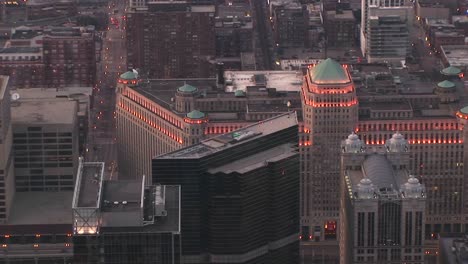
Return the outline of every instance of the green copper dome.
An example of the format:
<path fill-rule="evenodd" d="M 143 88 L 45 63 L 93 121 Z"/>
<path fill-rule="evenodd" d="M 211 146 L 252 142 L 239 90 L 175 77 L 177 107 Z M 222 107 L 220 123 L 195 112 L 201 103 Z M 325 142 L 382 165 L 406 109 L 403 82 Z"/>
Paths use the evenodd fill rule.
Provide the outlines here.
<path fill-rule="evenodd" d="M 205 114 L 203 112 L 196 110 L 194 110 L 192 111 L 188 113 L 187 112 L 187 117 L 191 119 L 201 119 L 205 117 Z"/>
<path fill-rule="evenodd" d="M 236 90 L 234 95 L 236 96 L 234 97 L 245 97 L 245 92 L 242 90 Z"/>
<path fill-rule="evenodd" d="M 468 106 L 467 106 L 463 107 L 463 108 L 459 110 L 462 114 L 464 114 L 468 115 Z"/>
<path fill-rule="evenodd" d="M 120 75 L 120 79 L 129 80 L 133 80 L 137 79 L 137 74 L 132 71 L 128 71 Z"/>
<path fill-rule="evenodd" d="M 443 73 L 441 74 L 450 75 L 457 75 L 461 73 L 461 70 L 460 69 L 456 67 L 451 66 L 446 68 L 441 71 Z"/>
<path fill-rule="evenodd" d="M 197 89 L 197 88 L 188 84 L 184 84 L 184 85 L 178 88 L 179 93 L 180 92 L 187 93 L 192 93 L 198 90 Z"/>
<path fill-rule="evenodd" d="M 349 83 L 350 81 L 349 77 L 342 65 L 332 59 L 328 58 L 317 65 L 310 70 L 310 76 L 313 82 L 319 84 Z"/>
<path fill-rule="evenodd" d="M 445 80 L 443 81 L 438 83 L 437 86 L 441 88 L 451 88 L 455 87 L 455 84 L 454 83 L 447 80 Z"/>

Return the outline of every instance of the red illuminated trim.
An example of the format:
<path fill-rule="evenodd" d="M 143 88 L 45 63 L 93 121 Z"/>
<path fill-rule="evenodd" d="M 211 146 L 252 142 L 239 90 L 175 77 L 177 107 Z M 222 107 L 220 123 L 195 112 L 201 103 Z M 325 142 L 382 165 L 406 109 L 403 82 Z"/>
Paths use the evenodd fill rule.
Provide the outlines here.
<path fill-rule="evenodd" d="M 138 83 L 138 80 L 132 80 L 128 81 L 130 80 L 120 79 L 119 77 L 118 82 L 118 83 L 125 84 L 130 84 L 134 85 Z"/>
<path fill-rule="evenodd" d="M 123 103 L 119 102 L 119 107 L 124 110 L 141 120 L 145 122 L 148 125 L 152 127 L 157 129 L 164 134 L 180 144 L 183 144 L 183 139 L 175 134 L 172 133 L 168 130 L 162 127 L 157 125 L 156 123 L 151 121 L 135 111 L 131 111 L 129 107 L 124 105 Z"/>
<path fill-rule="evenodd" d="M 184 122 L 191 124 L 198 124 L 207 123 L 208 121 L 208 119 L 207 118 L 201 119 L 190 119 L 192 118 L 185 117 L 184 120 Z"/>
<path fill-rule="evenodd" d="M 463 140 L 462 139 L 456 140 L 440 140 L 442 139 L 436 140 L 421 140 L 417 139 L 419 140 L 408 140 L 408 143 L 414 145 L 436 144 L 463 144 Z M 366 140 L 366 144 L 369 145 L 383 145 L 385 144 L 385 140 Z"/>
<path fill-rule="evenodd" d="M 124 96 L 139 105 L 144 107 L 147 110 L 155 114 L 166 121 L 179 128 L 183 128 L 181 122 L 177 120 L 180 117 L 175 117 L 172 115 L 168 114 L 159 107 L 153 103 L 148 101 L 145 97 L 138 94 L 132 91 L 129 91 L 129 89 L 127 89 L 121 94 Z"/>

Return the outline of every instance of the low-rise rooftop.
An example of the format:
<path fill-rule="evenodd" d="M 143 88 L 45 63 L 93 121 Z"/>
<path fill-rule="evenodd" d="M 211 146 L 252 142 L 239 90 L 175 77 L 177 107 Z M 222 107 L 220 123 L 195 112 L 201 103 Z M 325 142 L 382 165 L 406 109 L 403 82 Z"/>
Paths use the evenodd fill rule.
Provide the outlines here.
<path fill-rule="evenodd" d="M 72 224 L 72 213 L 71 215 L 73 192 L 17 192 L 14 197 L 7 225 L 43 225 L 66 224 Z"/>
<path fill-rule="evenodd" d="M 459 67 L 467 67 L 468 65 L 468 46 L 466 45 L 444 45 L 442 46 L 441 47 L 442 55 L 450 66 Z"/>
<path fill-rule="evenodd" d="M 12 103 L 12 119 L 13 123 L 30 125 L 41 124 L 72 124 L 75 122 L 77 114 L 77 101 L 72 101 L 56 100 L 52 99 L 48 100 L 23 100 L 20 98 L 16 103 Z"/>

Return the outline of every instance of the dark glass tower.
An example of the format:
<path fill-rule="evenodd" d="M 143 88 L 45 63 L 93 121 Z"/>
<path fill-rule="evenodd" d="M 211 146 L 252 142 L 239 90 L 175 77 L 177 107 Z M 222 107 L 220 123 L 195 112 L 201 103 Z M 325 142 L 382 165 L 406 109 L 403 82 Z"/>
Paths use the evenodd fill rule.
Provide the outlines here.
<path fill-rule="evenodd" d="M 299 263 L 299 157 L 297 152 L 298 132 L 296 113 L 287 113 L 244 128 L 236 131 L 209 139 L 197 144 L 153 159 L 153 182 L 181 185 L 181 202 L 182 260 L 192 263 Z"/>

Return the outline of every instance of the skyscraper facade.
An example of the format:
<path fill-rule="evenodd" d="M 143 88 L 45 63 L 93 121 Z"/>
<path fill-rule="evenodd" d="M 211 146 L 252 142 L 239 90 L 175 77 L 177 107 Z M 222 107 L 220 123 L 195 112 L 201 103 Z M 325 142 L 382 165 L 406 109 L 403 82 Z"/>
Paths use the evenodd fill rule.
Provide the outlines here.
<path fill-rule="evenodd" d="M 139 69 L 152 78 L 167 78 L 208 77 L 210 73 L 210 60 L 216 56 L 215 43 L 215 7 L 211 5 L 192 5 L 185 2 L 149 2 L 144 9 L 136 8 L 130 8 L 126 15 L 127 62 L 129 68 Z M 134 5 L 139 5 L 136 1 Z"/>
<path fill-rule="evenodd" d="M 296 114 L 291 112 L 277 116 L 226 134 L 220 135 L 183 149 L 160 156 L 153 159 L 153 182 L 160 182 L 164 184 L 180 184 L 182 192 L 182 212 L 181 219 L 183 263 L 299 263 L 299 156 L 297 152 L 298 129 Z"/>
<path fill-rule="evenodd" d="M 309 232 L 315 241 L 335 243 L 338 236 L 339 182 L 340 173 L 339 156 L 341 140 L 348 135 L 350 131 L 354 131 L 358 120 L 358 104 L 354 84 L 347 69 L 335 61 L 328 59 L 319 64 L 312 66 L 304 77 L 302 89 L 302 97 L 304 129 L 307 133 L 306 146 L 303 150 L 305 155 L 302 155 L 302 166 L 306 166 L 302 172 L 302 214 L 304 226 L 315 228 Z M 325 224 L 327 228 L 322 232 L 321 228 Z"/>
<path fill-rule="evenodd" d="M 407 262 L 420 264 L 424 263 L 424 236 L 426 189 L 415 176 L 409 174 L 409 144 L 400 133 L 396 133 L 381 146 L 368 148 L 353 132 L 341 145 L 341 188 L 340 225 L 342 229 L 340 240 L 340 249 L 341 263 L 403 263 Z"/>
<path fill-rule="evenodd" d="M 10 96 L 7 76 L 0 76 L 0 223 L 3 223 L 7 220 L 14 194 L 14 181 L 13 160 L 12 137 L 11 117 L 10 100 Z"/>
<path fill-rule="evenodd" d="M 361 50 L 363 54 L 369 62 L 379 61 L 380 62 L 405 60 L 409 48 L 409 43 L 406 36 L 401 34 L 409 31 L 413 23 L 413 19 L 414 15 L 412 9 L 412 4 L 407 0 L 362 0 L 361 11 L 361 27 L 360 34 Z M 385 47 L 393 56 L 374 56 L 374 60 L 369 60 L 369 48 L 373 47 L 375 50 L 379 45 Z M 378 22 L 380 17 L 388 17 L 386 16 L 398 16 L 400 20 L 399 24 L 404 24 L 408 28 L 396 27 L 395 22 L 391 23 L 395 18 L 388 19 L 386 18 L 382 18 L 381 23 L 376 23 L 376 18 Z M 403 38 L 401 42 L 400 41 L 397 49 L 395 46 L 394 39 Z M 372 25 L 373 38 L 369 35 L 371 28 Z M 399 47 L 404 44 L 402 42 L 407 45 L 406 49 Z M 403 49 L 406 53 L 401 55 Z M 381 28 L 376 26 L 382 24 Z M 383 35 L 388 35 L 388 37 L 383 37 Z M 382 22 L 387 21 L 386 25 Z M 371 44 L 367 43 L 369 42 L 374 42 Z"/>

